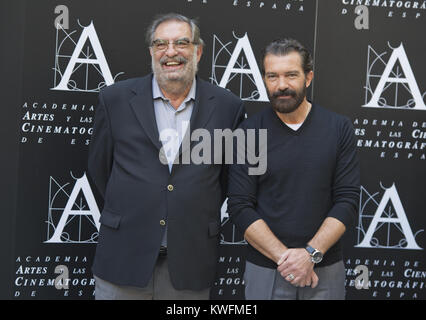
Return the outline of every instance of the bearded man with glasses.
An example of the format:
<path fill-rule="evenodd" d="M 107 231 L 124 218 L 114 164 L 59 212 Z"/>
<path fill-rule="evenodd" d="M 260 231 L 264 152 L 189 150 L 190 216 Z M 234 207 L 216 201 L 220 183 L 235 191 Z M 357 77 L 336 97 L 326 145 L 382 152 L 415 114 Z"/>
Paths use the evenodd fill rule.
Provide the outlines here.
<path fill-rule="evenodd" d="M 88 173 L 105 201 L 100 220 L 101 225 L 94 263 L 92 270 L 96 280 L 95 299 L 208 299 L 210 288 L 214 280 L 218 255 L 218 241 L 220 222 L 220 209 L 226 193 L 227 168 L 223 164 L 203 164 L 185 163 L 181 160 L 189 150 L 183 147 L 183 141 L 189 138 L 195 129 L 204 128 L 212 134 L 214 129 L 236 129 L 246 114 L 242 101 L 230 92 L 202 80 L 196 76 L 198 63 L 202 55 L 203 45 L 199 29 L 194 20 L 175 13 L 158 16 L 147 29 L 147 40 L 152 60 L 152 73 L 144 77 L 122 81 L 103 89 L 100 93 L 89 153 Z M 171 138 L 161 134 L 171 129 L 177 134 Z"/>

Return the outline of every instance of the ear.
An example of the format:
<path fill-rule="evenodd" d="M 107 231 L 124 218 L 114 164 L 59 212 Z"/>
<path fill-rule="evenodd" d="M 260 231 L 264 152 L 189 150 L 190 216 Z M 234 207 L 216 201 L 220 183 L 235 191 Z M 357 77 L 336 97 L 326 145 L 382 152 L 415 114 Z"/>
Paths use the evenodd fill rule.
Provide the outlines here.
<path fill-rule="evenodd" d="M 203 52 L 203 47 L 202 45 L 198 45 L 197 48 L 197 62 L 198 64 L 200 60 Z"/>
<path fill-rule="evenodd" d="M 149 51 L 151 56 L 153 56 L 153 51 L 152 47 L 149 47 Z"/>
<path fill-rule="evenodd" d="M 310 71 L 306 76 L 306 87 L 308 88 L 310 85 L 312 81 L 314 75 L 313 71 Z"/>

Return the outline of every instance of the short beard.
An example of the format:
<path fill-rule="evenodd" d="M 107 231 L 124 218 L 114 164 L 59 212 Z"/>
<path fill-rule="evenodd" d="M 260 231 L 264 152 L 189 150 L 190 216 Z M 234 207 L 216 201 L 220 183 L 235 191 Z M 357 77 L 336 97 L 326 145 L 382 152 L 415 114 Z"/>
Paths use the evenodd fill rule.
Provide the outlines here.
<path fill-rule="evenodd" d="M 195 47 L 193 55 L 191 60 L 188 60 L 182 57 L 178 57 L 177 59 L 161 59 L 158 65 L 152 56 L 152 70 L 160 88 L 161 88 L 168 93 L 175 95 L 179 95 L 185 92 L 192 82 L 198 70 L 198 66 L 196 56 L 196 52 L 197 47 Z M 172 60 L 181 62 L 185 64 L 184 68 L 179 76 L 170 78 L 169 74 L 168 74 L 161 69 L 161 64 L 168 60 Z"/>
<path fill-rule="evenodd" d="M 291 113 L 298 109 L 304 100 L 306 96 L 307 89 L 306 87 L 306 83 L 305 81 L 303 87 L 300 91 L 296 91 L 288 89 L 277 91 L 271 94 L 268 90 L 268 96 L 271 103 L 273 109 L 278 112 L 284 114 Z M 283 95 L 291 96 L 291 98 L 285 100 L 277 98 Z"/>

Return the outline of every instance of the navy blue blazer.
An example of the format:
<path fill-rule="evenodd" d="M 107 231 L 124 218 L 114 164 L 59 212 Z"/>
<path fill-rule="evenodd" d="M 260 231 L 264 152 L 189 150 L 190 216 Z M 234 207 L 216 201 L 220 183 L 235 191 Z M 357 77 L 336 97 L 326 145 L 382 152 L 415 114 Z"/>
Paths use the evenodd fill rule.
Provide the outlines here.
<path fill-rule="evenodd" d="M 89 149 L 88 170 L 91 179 L 105 200 L 100 220 L 101 226 L 92 270 L 95 275 L 114 284 L 145 287 L 151 278 L 158 255 L 162 238 L 165 231 L 164 221 L 167 221 L 168 261 L 171 280 L 176 289 L 200 290 L 211 286 L 214 280 L 218 255 L 218 238 L 220 226 L 220 209 L 226 193 L 226 166 L 219 164 L 174 164 L 171 174 L 167 165 L 160 163 L 159 153 L 162 146 L 156 124 L 152 94 L 152 73 L 142 78 L 129 79 L 104 88 L 99 95 L 99 103 L 95 114 L 94 129 Z M 211 134 L 213 147 L 213 129 L 236 129 L 246 114 L 242 101 L 229 91 L 197 78 L 196 97 L 190 121 L 191 132 L 198 128 L 208 129 Z M 191 151 L 181 147 L 179 154 Z M 191 149 L 197 142 L 191 142 Z"/>

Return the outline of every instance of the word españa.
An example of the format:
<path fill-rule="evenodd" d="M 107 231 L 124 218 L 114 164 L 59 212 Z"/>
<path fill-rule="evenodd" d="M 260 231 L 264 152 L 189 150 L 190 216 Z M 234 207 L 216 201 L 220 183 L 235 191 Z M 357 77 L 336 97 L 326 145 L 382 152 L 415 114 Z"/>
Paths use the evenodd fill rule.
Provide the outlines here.
<path fill-rule="evenodd" d="M 247 7 L 247 8 L 251 7 L 266 8 L 277 9 L 282 8 L 286 10 L 290 10 L 292 9 L 292 4 L 290 3 L 280 3 L 274 2 L 271 4 L 267 3 L 266 5 L 264 1 L 257 1 L 259 2 L 253 1 L 248 1 L 234 0 L 233 2 L 233 6 L 239 6 L 239 5 Z M 297 9 L 298 11 L 303 12 L 304 10 L 304 6 L 295 4 L 293 7 Z"/>

